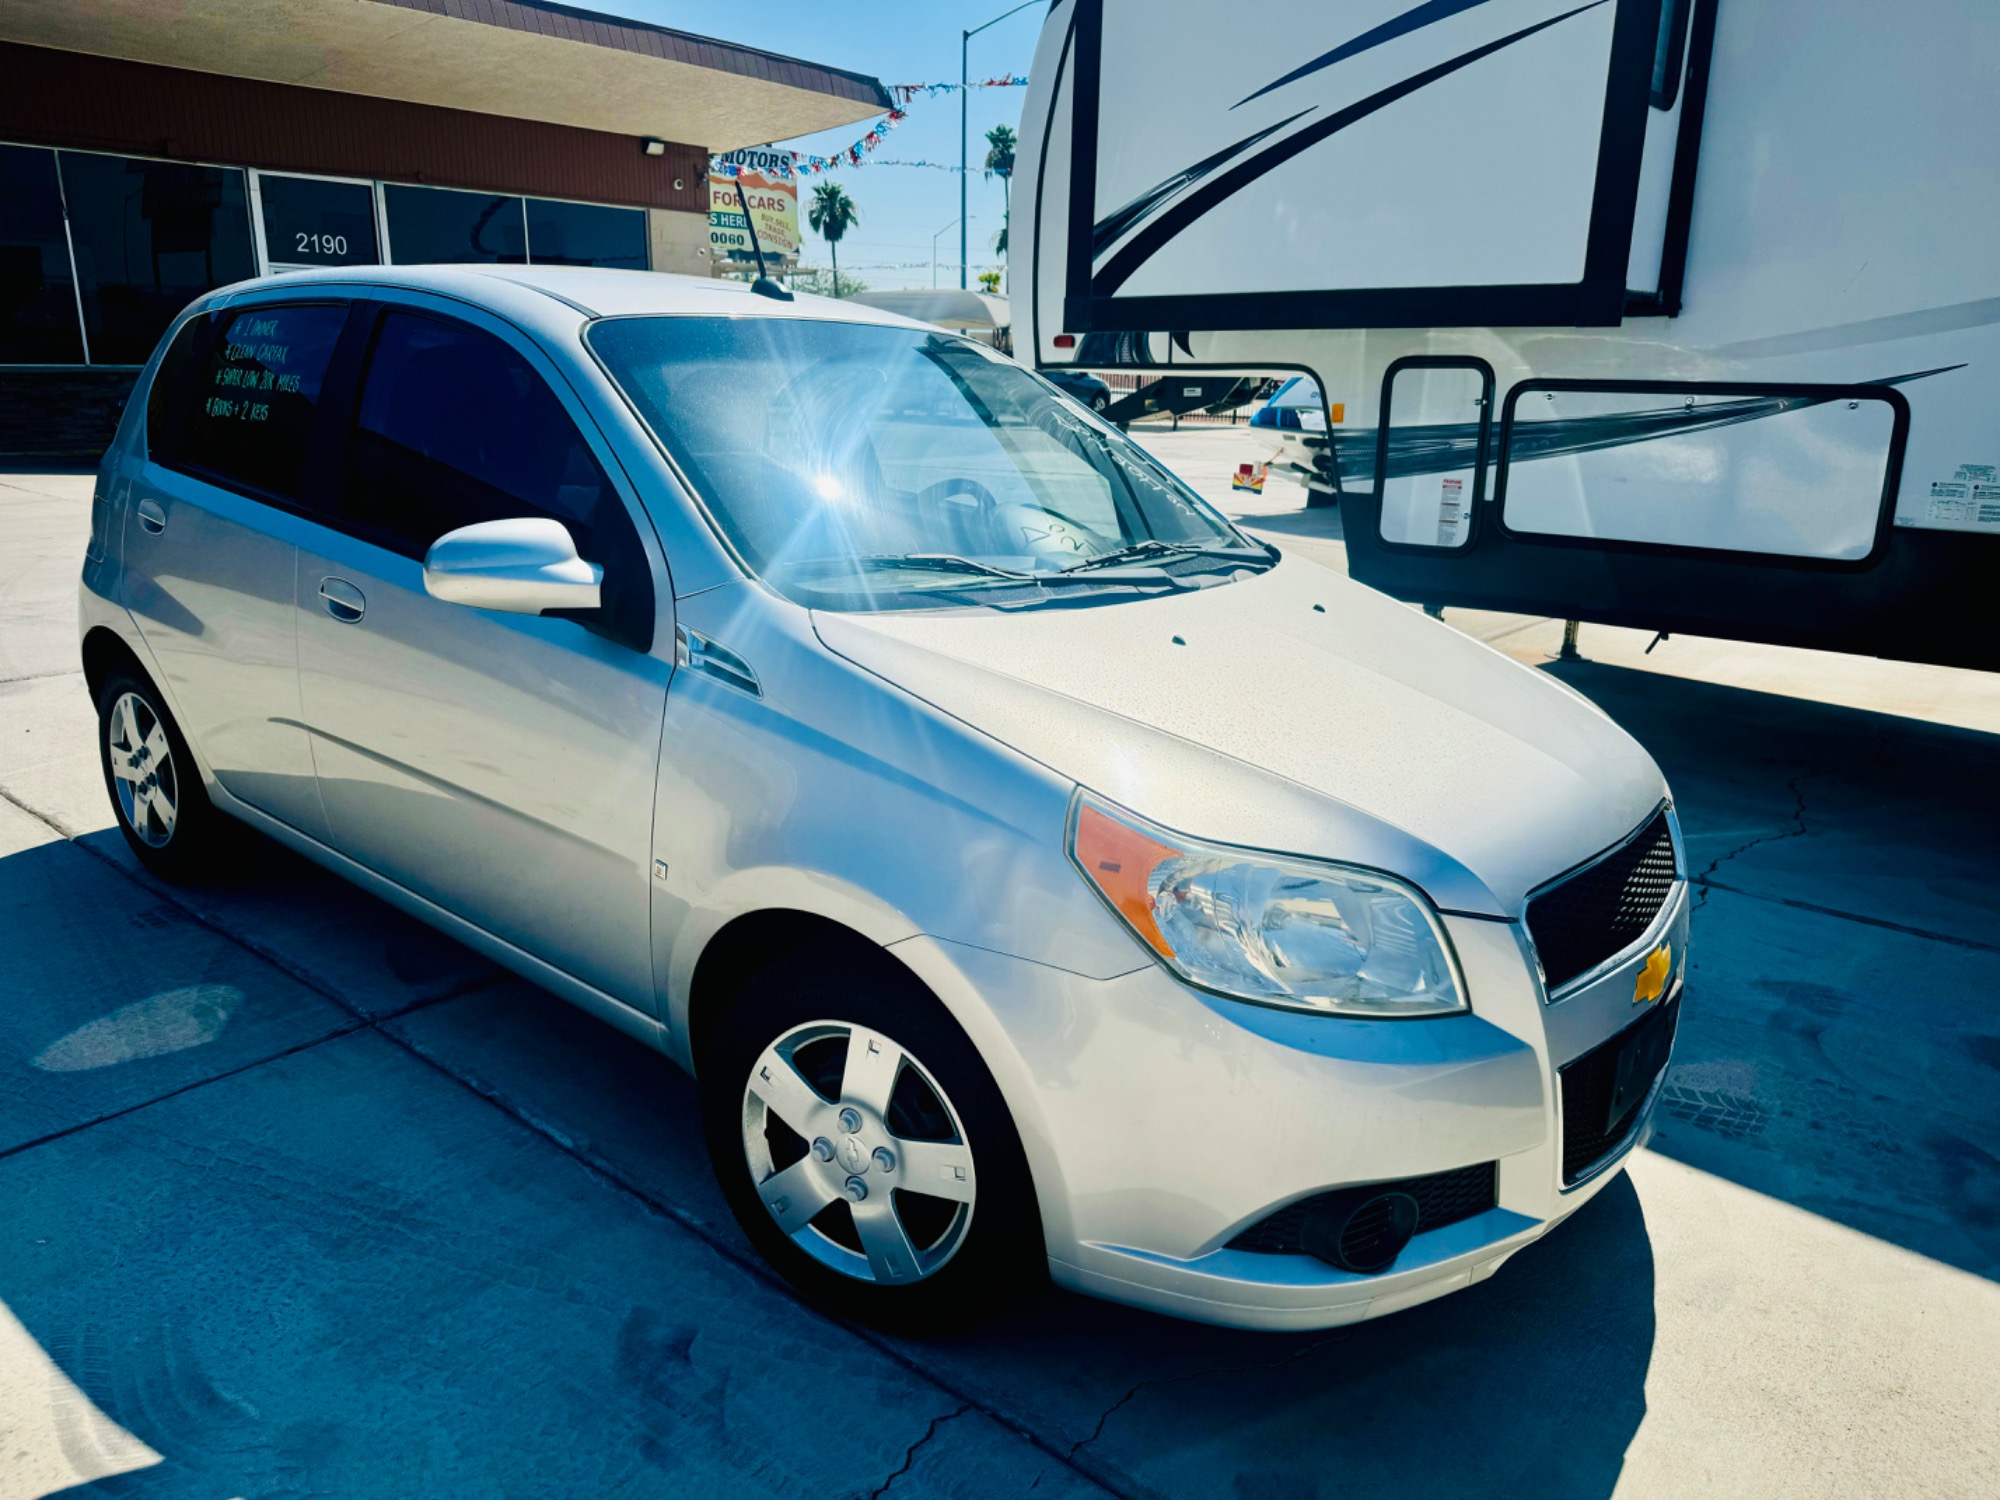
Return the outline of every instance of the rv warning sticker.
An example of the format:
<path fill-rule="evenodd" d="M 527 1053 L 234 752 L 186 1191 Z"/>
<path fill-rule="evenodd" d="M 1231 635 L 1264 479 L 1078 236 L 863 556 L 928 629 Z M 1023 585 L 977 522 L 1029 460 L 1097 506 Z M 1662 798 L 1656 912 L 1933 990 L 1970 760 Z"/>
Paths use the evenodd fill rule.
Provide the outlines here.
<path fill-rule="evenodd" d="M 1447 477 L 1442 480 L 1437 539 L 1437 546 L 1455 546 L 1459 543 L 1464 515 L 1463 498 L 1464 480 L 1454 477 Z"/>
<path fill-rule="evenodd" d="M 2000 525 L 2000 466 L 1965 464 L 1959 466 L 1953 479 L 1931 483 L 1927 520 L 1949 524 Z"/>

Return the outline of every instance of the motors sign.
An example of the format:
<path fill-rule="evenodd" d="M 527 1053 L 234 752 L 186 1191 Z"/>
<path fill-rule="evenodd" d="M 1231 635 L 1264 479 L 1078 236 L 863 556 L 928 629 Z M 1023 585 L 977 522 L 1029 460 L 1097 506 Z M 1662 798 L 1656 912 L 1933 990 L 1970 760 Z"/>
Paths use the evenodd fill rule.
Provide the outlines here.
<path fill-rule="evenodd" d="M 743 209 L 746 203 L 766 260 L 796 264 L 801 244 L 796 180 L 789 174 L 790 153 L 746 148 L 716 158 L 739 169 L 734 178 L 711 171 L 709 179 L 710 211 L 709 235 L 712 254 L 719 262 L 754 262 L 754 252 Z"/>

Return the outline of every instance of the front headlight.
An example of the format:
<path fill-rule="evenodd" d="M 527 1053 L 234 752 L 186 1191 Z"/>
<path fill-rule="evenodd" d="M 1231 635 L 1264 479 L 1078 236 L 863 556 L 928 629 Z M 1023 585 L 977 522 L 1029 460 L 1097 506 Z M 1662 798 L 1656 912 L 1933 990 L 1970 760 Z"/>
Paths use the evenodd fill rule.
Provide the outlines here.
<path fill-rule="evenodd" d="M 1468 1009 L 1452 951 L 1426 899 L 1411 886 L 1379 872 L 1201 843 L 1079 796 L 1071 816 L 1070 851 L 1075 864 L 1132 931 L 1175 972 L 1198 987 L 1266 1005 L 1349 1016 L 1403 1018 L 1457 1013 Z"/>

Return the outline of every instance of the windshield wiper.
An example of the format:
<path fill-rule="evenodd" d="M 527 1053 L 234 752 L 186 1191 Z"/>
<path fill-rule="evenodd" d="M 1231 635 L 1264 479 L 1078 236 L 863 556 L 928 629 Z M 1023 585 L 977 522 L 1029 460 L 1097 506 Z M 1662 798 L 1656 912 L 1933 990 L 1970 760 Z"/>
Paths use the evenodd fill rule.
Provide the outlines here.
<path fill-rule="evenodd" d="M 1205 556 L 1252 564 L 1268 564 L 1274 560 L 1269 548 L 1261 546 L 1250 552 L 1240 548 L 1194 543 L 1171 542 L 1152 539 L 1097 555 L 1077 564 L 1059 570 L 1052 576 L 1061 577 L 1123 564 L 1142 563 L 1150 560 L 1165 561 L 1176 557 Z"/>
<path fill-rule="evenodd" d="M 903 553 L 836 556 L 802 560 L 788 565 L 794 569 L 828 565 L 959 573 L 1018 581 L 1032 581 L 1038 576 L 1004 568 L 955 554 L 933 553 Z"/>

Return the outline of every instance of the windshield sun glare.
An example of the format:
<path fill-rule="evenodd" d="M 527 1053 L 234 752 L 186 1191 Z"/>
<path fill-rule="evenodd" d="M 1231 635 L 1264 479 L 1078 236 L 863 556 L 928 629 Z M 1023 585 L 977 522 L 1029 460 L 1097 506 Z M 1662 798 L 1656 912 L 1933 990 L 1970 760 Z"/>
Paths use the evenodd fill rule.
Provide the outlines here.
<path fill-rule="evenodd" d="M 898 609 L 1052 597 L 1188 586 L 1270 563 L 1274 553 L 1246 537 L 1133 443 L 1017 365 L 957 336 L 904 327 L 798 319 L 658 316 L 601 320 L 587 332 L 593 351 L 679 467 L 731 545 L 753 571 L 796 602 L 834 609 Z"/>

